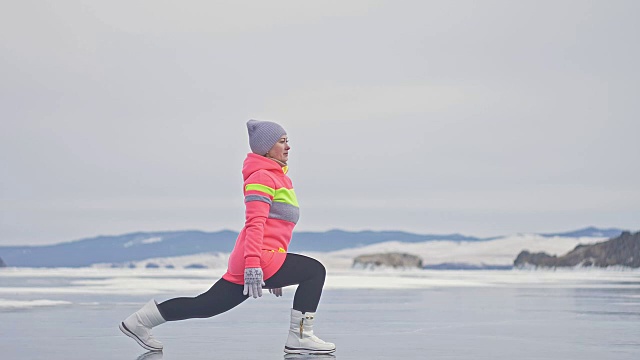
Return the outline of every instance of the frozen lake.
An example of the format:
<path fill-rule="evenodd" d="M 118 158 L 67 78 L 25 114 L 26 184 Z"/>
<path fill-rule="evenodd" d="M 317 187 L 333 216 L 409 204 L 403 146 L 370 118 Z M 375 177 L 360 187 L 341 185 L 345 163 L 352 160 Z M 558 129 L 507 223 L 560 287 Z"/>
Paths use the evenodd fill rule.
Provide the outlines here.
<path fill-rule="evenodd" d="M 316 331 L 320 337 L 337 344 L 336 359 L 598 359 L 640 359 L 640 271 L 567 270 L 561 271 L 386 271 L 342 270 L 332 272 L 330 268 L 327 283 L 318 312 Z M 286 338 L 293 288 L 286 288 L 282 299 L 268 294 L 257 300 L 250 299 L 232 311 L 213 318 L 168 323 L 154 329 L 154 333 L 165 345 L 164 353 L 148 354 L 133 341 L 120 333 L 116 324 L 153 297 L 160 301 L 177 296 L 194 296 L 207 289 L 222 274 L 223 270 L 115 269 L 10 269 L 0 269 L 0 351 L 2 359 L 47 359 L 286 359 L 282 350 Z"/>

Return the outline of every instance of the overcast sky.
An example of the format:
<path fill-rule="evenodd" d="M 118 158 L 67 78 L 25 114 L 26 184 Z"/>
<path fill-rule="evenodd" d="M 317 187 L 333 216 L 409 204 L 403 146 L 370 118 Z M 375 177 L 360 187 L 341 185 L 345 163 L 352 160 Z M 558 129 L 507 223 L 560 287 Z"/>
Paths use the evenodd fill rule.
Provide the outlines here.
<path fill-rule="evenodd" d="M 4 1 L 0 6 L 0 245 L 55 243 L 99 235 L 111 235 L 137 231 L 242 229 L 244 218 L 241 166 L 249 150 L 245 122 L 251 118 L 276 121 L 286 129 L 291 140 L 290 173 L 302 209 L 297 231 L 360 230 L 366 229 L 490 236 L 522 232 L 555 232 L 590 226 L 640 229 L 640 96 L 639 1 L 39 1 Z"/>

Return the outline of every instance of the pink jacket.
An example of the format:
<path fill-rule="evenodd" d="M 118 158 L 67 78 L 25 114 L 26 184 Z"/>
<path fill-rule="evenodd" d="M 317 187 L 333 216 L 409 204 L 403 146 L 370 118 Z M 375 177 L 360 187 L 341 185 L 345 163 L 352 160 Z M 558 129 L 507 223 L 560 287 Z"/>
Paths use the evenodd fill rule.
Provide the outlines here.
<path fill-rule="evenodd" d="M 293 229 L 299 218 L 299 209 L 297 199 L 290 179 L 286 174 L 288 167 L 282 167 L 275 161 L 250 152 L 244 162 L 243 170 L 245 203 L 246 207 L 245 216 L 245 225 L 238 237 L 234 248 L 230 256 L 227 271 L 222 277 L 228 281 L 239 284 L 244 284 L 244 269 L 251 267 L 261 267 L 263 271 L 265 280 L 274 275 L 283 264 L 292 235 Z"/>

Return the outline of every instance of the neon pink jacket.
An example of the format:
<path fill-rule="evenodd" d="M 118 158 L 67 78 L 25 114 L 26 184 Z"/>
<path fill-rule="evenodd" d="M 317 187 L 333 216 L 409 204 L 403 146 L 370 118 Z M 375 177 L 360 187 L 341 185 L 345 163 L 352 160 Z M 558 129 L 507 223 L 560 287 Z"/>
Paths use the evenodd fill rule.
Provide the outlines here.
<path fill-rule="evenodd" d="M 293 229 L 299 218 L 299 209 L 297 199 L 290 178 L 286 175 L 288 168 L 282 167 L 274 161 L 260 155 L 249 153 L 245 159 L 243 169 L 245 204 L 245 225 L 238 237 L 234 248 L 229 259 L 227 272 L 223 275 L 224 279 L 237 284 L 244 284 L 244 268 L 262 267 L 265 281 L 275 274 L 283 264 L 292 235 Z"/>

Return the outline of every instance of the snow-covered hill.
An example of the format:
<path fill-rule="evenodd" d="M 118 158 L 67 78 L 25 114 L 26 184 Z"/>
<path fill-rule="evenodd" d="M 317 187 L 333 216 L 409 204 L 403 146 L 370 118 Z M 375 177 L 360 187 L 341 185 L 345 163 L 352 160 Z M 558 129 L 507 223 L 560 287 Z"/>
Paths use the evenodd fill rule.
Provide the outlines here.
<path fill-rule="evenodd" d="M 580 244 L 590 244 L 607 239 L 602 237 L 580 237 L 576 238 L 560 237 L 550 237 L 534 234 L 519 234 L 515 235 L 486 241 L 464 241 L 460 242 L 442 241 L 414 243 L 386 242 L 358 248 L 348 249 L 326 253 L 314 253 L 309 255 L 316 257 L 328 266 L 343 268 L 351 266 L 354 258 L 360 255 L 367 254 L 390 252 L 402 252 L 412 254 L 421 257 L 425 266 L 443 264 L 463 264 L 481 267 L 489 265 L 494 266 L 510 266 L 518 254 L 523 250 L 527 250 L 531 252 L 538 252 L 542 251 L 554 255 L 561 255 L 571 250 Z"/>
<path fill-rule="evenodd" d="M 535 234 L 519 234 L 491 240 L 481 241 L 431 241 L 412 243 L 392 241 L 379 243 L 366 246 L 329 252 L 300 252 L 318 259 L 329 268 L 336 269 L 351 268 L 354 258 L 360 255 L 367 254 L 390 252 L 401 252 L 416 255 L 422 258 L 424 265 L 453 264 L 462 264 L 481 267 L 486 266 L 510 266 L 518 254 L 523 250 L 534 252 L 542 251 L 554 255 L 561 255 L 571 250 L 580 244 L 590 244 L 608 239 L 604 237 L 553 237 Z M 171 267 L 180 268 L 197 267 L 216 268 L 225 269 L 228 258 L 228 253 L 202 253 L 193 255 L 175 257 L 155 258 L 139 261 L 116 264 L 100 264 L 94 266 L 101 267 L 134 267 L 138 268 L 153 267 Z"/>
<path fill-rule="evenodd" d="M 151 258 L 159 258 L 192 256 L 204 253 L 227 253 L 233 250 L 238 233 L 227 230 L 215 232 L 189 231 L 139 232 L 120 235 L 102 236 L 50 245 L 34 246 L 0 246 L 0 256 L 9 267 L 83 267 L 108 263 L 123 264 L 144 262 Z M 448 247 L 447 242 L 452 244 L 485 243 L 505 237 L 481 238 L 457 234 L 416 234 L 399 231 L 354 231 L 330 230 L 322 232 L 295 232 L 289 250 L 296 253 L 313 252 L 334 252 L 358 248 L 395 241 L 404 244 L 423 244 L 429 242 L 443 242 L 440 246 Z M 588 228 L 564 233 L 535 235 L 549 238 L 553 241 L 568 238 L 588 237 L 609 238 L 617 236 L 624 230 L 610 229 Z M 203 261 L 196 259 L 195 265 Z M 433 263 L 425 258 L 427 264 Z"/>

